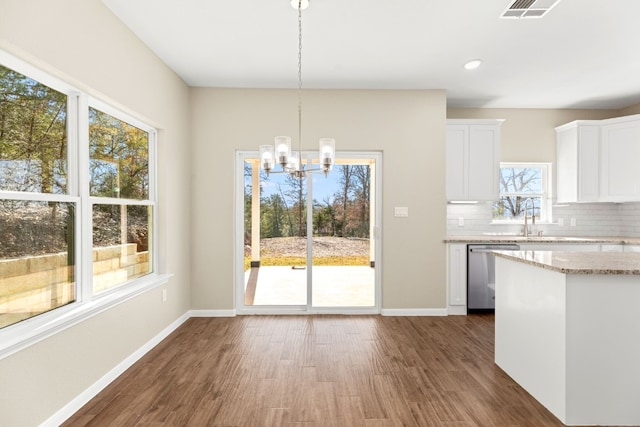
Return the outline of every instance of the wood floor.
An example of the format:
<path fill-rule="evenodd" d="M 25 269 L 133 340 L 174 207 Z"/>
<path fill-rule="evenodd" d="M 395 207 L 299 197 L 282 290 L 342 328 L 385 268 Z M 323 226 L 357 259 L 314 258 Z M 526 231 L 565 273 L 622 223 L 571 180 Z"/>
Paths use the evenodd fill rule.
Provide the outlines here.
<path fill-rule="evenodd" d="M 558 420 L 493 363 L 493 314 L 442 317 L 322 316 L 242 316 L 231 318 L 191 318 L 66 422 L 65 426 L 472 426 L 563 426 Z"/>

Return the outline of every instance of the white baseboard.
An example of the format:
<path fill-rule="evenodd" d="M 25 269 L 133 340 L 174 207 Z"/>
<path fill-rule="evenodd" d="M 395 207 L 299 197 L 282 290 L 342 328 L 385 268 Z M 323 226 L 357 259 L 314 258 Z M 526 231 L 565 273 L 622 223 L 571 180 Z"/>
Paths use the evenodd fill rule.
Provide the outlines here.
<path fill-rule="evenodd" d="M 236 310 L 191 310 L 186 314 L 190 317 L 235 317 L 237 313 L 236 314 Z"/>
<path fill-rule="evenodd" d="M 384 316 L 446 316 L 448 315 L 446 307 L 441 309 L 382 309 L 380 313 Z"/>
<path fill-rule="evenodd" d="M 185 313 L 179 318 L 150 340 L 79 395 L 39 426 L 41 427 L 58 426 L 64 422 L 106 387 L 135 363 L 187 320 L 190 318 L 189 313 Z"/>
<path fill-rule="evenodd" d="M 449 306 L 447 311 L 449 316 L 450 315 L 467 315 L 467 310 L 466 306 Z"/>

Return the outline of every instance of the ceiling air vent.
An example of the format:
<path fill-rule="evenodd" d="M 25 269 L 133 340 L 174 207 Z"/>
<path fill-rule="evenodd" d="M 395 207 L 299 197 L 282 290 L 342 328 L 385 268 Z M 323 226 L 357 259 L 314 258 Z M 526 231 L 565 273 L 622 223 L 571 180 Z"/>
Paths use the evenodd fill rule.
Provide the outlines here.
<path fill-rule="evenodd" d="M 502 13 L 501 18 L 541 18 L 555 6 L 560 0 L 516 0 Z"/>

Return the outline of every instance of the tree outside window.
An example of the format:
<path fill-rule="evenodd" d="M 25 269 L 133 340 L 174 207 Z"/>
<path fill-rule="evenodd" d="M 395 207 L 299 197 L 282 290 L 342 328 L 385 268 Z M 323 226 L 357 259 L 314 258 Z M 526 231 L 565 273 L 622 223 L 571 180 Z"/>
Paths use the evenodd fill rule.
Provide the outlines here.
<path fill-rule="evenodd" d="M 105 290 L 126 284 L 154 272 L 153 227 L 155 223 L 155 129 L 88 95 L 0 51 L 0 181 L 0 330 L 48 312 L 52 319 L 57 308 L 73 304 L 80 306 Z M 88 156 L 83 154 L 83 142 L 81 136 L 86 130 L 89 137 Z M 92 234 L 94 247 L 86 247 L 84 231 Z M 79 209 L 87 199 L 91 209 Z M 79 108 L 86 101 L 90 108 Z M 129 291 L 123 286 L 120 292 L 125 294 Z M 85 122 L 89 129 L 79 129 Z"/>
<path fill-rule="evenodd" d="M 524 215 L 535 216 L 536 221 L 550 221 L 551 216 L 548 201 L 548 173 L 549 165 L 545 163 L 501 163 L 500 174 L 500 199 L 493 204 L 493 221 L 520 221 L 524 219 Z M 526 202 L 528 198 L 532 202 Z"/>

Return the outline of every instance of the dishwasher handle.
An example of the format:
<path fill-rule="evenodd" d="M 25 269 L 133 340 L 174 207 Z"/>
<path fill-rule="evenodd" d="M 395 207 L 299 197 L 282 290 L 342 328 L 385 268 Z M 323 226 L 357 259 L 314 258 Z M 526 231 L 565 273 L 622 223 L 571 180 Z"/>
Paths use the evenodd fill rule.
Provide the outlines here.
<path fill-rule="evenodd" d="M 520 250 L 520 247 L 516 245 L 512 246 L 503 245 L 505 246 L 495 247 L 471 248 L 469 250 L 469 252 L 474 253 L 490 253 L 497 250 Z"/>

